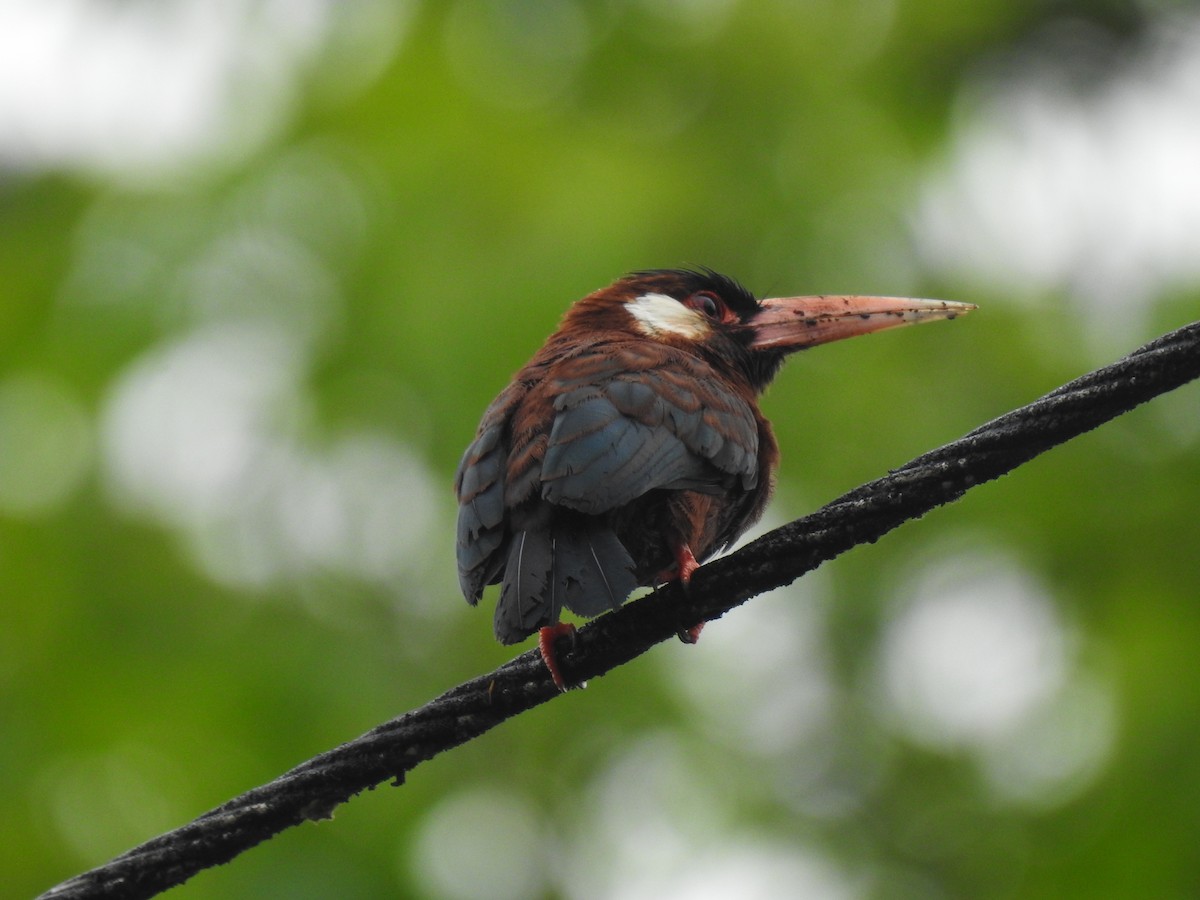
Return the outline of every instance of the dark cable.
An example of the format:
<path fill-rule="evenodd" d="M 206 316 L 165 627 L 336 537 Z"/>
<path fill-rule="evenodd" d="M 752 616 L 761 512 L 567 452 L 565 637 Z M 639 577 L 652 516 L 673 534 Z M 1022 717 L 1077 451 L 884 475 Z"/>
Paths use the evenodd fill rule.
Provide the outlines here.
<path fill-rule="evenodd" d="M 698 570 L 686 594 L 671 584 L 583 627 L 573 645 L 565 638 L 558 647 L 563 673 L 571 682 L 597 677 L 703 619 L 714 619 L 755 595 L 786 584 L 858 544 L 872 542 L 894 528 L 958 497 L 973 487 L 1003 475 L 1050 448 L 1086 432 L 1159 395 L 1200 377 L 1200 325 L 1199 321 L 1161 337 L 1115 363 L 1088 374 L 941 447 Z M 359 738 L 309 760 L 271 782 L 235 798 L 186 825 L 151 840 L 46 892 L 41 898 L 147 898 L 183 882 L 201 870 L 227 861 L 296 823 L 330 817 L 333 809 L 359 792 L 389 780 L 398 785 L 418 763 L 479 736 L 504 720 L 559 696 L 536 652 L 530 650 L 489 674 L 461 684 L 422 707 L 379 726 Z"/>

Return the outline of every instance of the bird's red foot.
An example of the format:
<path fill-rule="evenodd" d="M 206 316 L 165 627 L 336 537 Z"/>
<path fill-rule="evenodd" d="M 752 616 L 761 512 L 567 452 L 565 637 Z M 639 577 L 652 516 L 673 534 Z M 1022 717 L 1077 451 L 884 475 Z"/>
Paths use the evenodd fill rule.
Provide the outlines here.
<path fill-rule="evenodd" d="M 700 565 L 687 543 L 680 543 L 676 550 L 676 569 L 677 577 L 682 587 L 686 590 L 694 573 Z M 687 629 L 679 631 L 677 635 L 681 641 L 687 644 L 694 644 L 698 641 L 700 634 L 706 623 L 702 621 Z"/>
<path fill-rule="evenodd" d="M 685 588 L 690 582 L 692 575 L 700 566 L 689 545 L 682 542 L 676 550 L 677 568 L 677 578 Z"/>
<path fill-rule="evenodd" d="M 688 585 L 693 574 L 700 566 L 689 545 L 685 543 L 679 543 L 675 552 L 675 563 L 671 566 L 660 571 L 655 578 L 656 583 L 666 583 L 677 579 L 685 589 Z"/>
<path fill-rule="evenodd" d="M 554 644 L 559 637 L 565 634 L 574 635 L 576 628 L 574 624 L 561 622 L 554 625 L 543 627 L 539 630 L 538 641 L 538 649 L 555 684 L 560 691 L 566 691 L 567 687 L 558 664 Z"/>

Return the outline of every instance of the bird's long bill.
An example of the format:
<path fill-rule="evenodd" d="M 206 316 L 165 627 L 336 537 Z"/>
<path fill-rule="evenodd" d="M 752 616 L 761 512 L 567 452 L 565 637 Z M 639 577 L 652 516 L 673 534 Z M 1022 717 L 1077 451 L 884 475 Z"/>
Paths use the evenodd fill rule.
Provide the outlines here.
<path fill-rule="evenodd" d="M 973 304 L 934 300 L 867 296 L 827 295 L 763 299 L 762 308 L 749 322 L 755 333 L 750 344 L 751 349 L 771 349 L 786 352 L 896 327 L 940 319 L 952 319 L 977 307 Z"/>

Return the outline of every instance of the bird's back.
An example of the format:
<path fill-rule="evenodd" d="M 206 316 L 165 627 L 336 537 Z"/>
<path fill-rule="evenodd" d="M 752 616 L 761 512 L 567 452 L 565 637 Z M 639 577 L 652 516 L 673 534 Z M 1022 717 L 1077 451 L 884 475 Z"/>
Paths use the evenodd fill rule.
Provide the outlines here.
<path fill-rule="evenodd" d="M 761 514 L 769 492 L 776 443 L 767 424 L 726 375 L 700 356 L 616 334 L 598 336 L 586 346 L 565 347 L 556 333 L 491 406 L 461 464 L 455 482 L 460 504 L 458 551 L 460 583 L 467 598 L 476 603 L 485 585 L 503 580 L 496 618 L 497 637 L 511 643 L 556 620 L 563 606 L 588 617 L 618 606 L 637 585 L 651 584 L 669 577 L 676 549 L 685 544 L 701 560 L 733 540 Z"/>

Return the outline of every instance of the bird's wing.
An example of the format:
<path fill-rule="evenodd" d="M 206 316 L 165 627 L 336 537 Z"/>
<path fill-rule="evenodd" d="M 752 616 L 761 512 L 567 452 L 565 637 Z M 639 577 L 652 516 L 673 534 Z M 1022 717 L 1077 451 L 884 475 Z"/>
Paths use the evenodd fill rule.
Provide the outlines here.
<path fill-rule="evenodd" d="M 514 418 L 514 442 L 509 489 L 511 499 L 533 490 L 539 483 L 542 499 L 588 514 L 599 514 L 623 505 L 653 489 L 687 489 L 714 493 L 738 484 L 747 491 L 757 485 L 759 426 L 750 406 L 702 360 L 684 352 L 638 341 L 595 345 L 548 370 L 547 377 L 531 391 Z M 521 412 L 544 404 L 554 417 L 548 433 L 525 429 L 533 438 L 519 446 Z"/>
<path fill-rule="evenodd" d="M 748 492 L 758 484 L 758 424 L 749 405 L 719 379 L 703 361 L 679 351 L 631 342 L 599 342 L 555 361 L 540 359 L 528 365 L 486 411 L 476 437 L 464 453 L 454 480 L 458 498 L 457 555 L 460 586 L 469 602 L 477 602 L 485 586 L 498 580 L 509 556 L 510 511 L 535 497 L 590 515 L 617 508 L 654 489 L 687 489 L 714 493 L 736 484 Z"/>
<path fill-rule="evenodd" d="M 456 550 L 460 585 L 465 597 L 473 604 L 478 601 L 486 585 L 493 582 L 504 565 L 506 554 L 504 544 L 506 537 L 505 469 L 509 452 L 506 431 L 512 410 L 524 396 L 524 385 L 515 382 L 500 394 L 484 414 L 476 438 L 467 448 L 459 464 L 455 477 L 455 490 L 459 503 Z"/>

